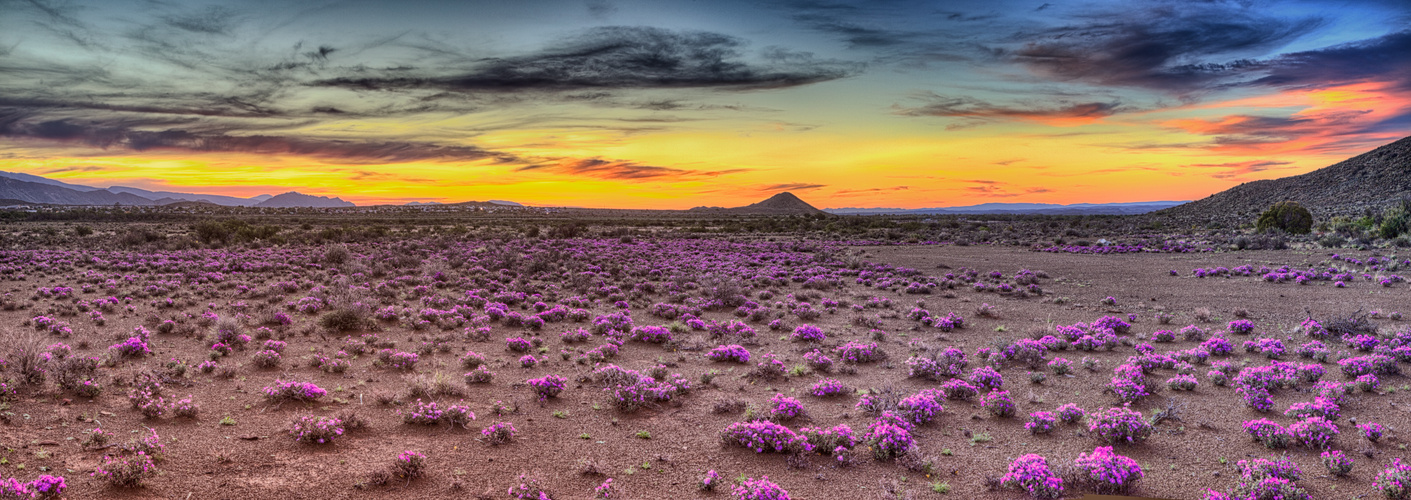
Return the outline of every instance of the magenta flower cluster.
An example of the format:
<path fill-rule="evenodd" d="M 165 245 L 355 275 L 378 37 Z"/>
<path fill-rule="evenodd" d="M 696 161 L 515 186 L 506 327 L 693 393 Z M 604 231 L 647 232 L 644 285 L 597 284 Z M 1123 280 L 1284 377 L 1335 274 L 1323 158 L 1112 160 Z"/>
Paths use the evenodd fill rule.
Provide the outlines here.
<path fill-rule="evenodd" d="M 847 386 L 837 379 L 828 378 L 817 381 L 809 390 L 809 394 L 818 397 L 827 397 L 846 395 L 850 390 Z"/>
<path fill-rule="evenodd" d="M 274 385 L 265 387 L 263 391 L 266 398 L 273 401 L 314 401 L 326 395 L 327 391 L 312 383 L 306 382 L 287 381 L 281 379 L 275 381 Z"/>
<path fill-rule="evenodd" d="M 1153 432 L 1153 428 L 1143 417 L 1142 413 L 1126 407 L 1114 407 L 1107 410 L 1098 410 L 1088 415 L 1090 432 L 1096 437 L 1112 443 L 1138 443 L 1146 440 Z"/>
<path fill-rule="evenodd" d="M 539 378 L 526 380 L 526 383 L 533 388 L 540 401 L 544 401 L 550 398 L 556 397 L 566 388 L 567 379 L 561 376 L 552 374 Z"/>
<path fill-rule="evenodd" d="M 812 447 L 804 436 L 798 434 L 784 426 L 767 420 L 745 422 L 735 422 L 726 427 L 721 434 L 722 442 L 727 445 L 741 447 L 760 453 L 770 452 L 787 454 L 812 451 Z"/>
<path fill-rule="evenodd" d="M 318 417 L 311 415 L 307 415 L 294 420 L 291 424 L 289 432 L 296 442 L 319 444 L 325 444 L 330 443 L 344 434 L 345 430 L 341 419 L 333 417 Z"/>
<path fill-rule="evenodd" d="M 1143 476 L 1142 469 L 1136 461 L 1128 457 L 1115 454 L 1111 446 L 1096 447 L 1092 453 L 1081 453 L 1074 463 L 1077 469 L 1083 473 L 1087 481 L 1100 493 L 1127 493 Z"/>
<path fill-rule="evenodd" d="M 1063 480 L 1057 473 L 1050 468 L 1045 458 L 1036 454 L 1026 454 L 1018 458 L 1009 465 L 1007 473 L 1000 478 L 1002 486 L 1018 487 L 1026 491 L 1035 499 L 1048 500 L 1062 498 L 1064 491 Z"/>
<path fill-rule="evenodd" d="M 718 362 L 732 362 L 744 364 L 749 362 L 750 356 L 750 352 L 743 346 L 735 344 L 717 346 L 705 354 L 705 358 Z"/>
<path fill-rule="evenodd" d="M 789 493 L 779 485 L 769 480 L 767 475 L 760 478 L 747 478 L 732 489 L 732 494 L 735 500 L 790 500 Z"/>

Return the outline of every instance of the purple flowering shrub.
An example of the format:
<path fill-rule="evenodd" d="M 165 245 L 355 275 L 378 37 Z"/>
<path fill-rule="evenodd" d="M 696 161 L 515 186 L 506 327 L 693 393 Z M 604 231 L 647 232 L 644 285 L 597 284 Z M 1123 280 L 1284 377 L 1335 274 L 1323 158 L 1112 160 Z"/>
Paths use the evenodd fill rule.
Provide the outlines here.
<path fill-rule="evenodd" d="M 822 329 L 815 326 L 807 324 L 803 324 L 794 329 L 791 336 L 792 340 L 806 342 L 822 342 L 827 339 Z"/>
<path fill-rule="evenodd" d="M 981 406 L 986 409 L 992 414 L 999 417 L 1008 417 L 1013 416 L 1016 410 L 1015 404 L 1009 397 L 1009 391 L 991 391 L 982 396 L 981 401 Z"/>
<path fill-rule="evenodd" d="M 345 430 L 342 420 L 334 417 L 318 417 L 311 415 L 306 415 L 292 421 L 289 432 L 296 442 L 318 444 L 324 444 L 331 443 L 336 439 L 344 434 Z"/>
<path fill-rule="evenodd" d="M 1192 375 L 1178 375 L 1168 379 L 1166 382 L 1169 388 L 1176 390 L 1193 391 L 1198 385 L 1197 379 Z"/>
<path fill-rule="evenodd" d="M 968 382 L 978 388 L 989 390 L 996 390 L 1003 386 L 1003 376 L 991 366 L 982 366 L 973 370 L 968 378 Z"/>
<path fill-rule="evenodd" d="M 836 455 L 839 450 L 849 450 L 856 446 L 859 442 L 852 429 L 843 423 L 831 428 L 816 428 L 804 427 L 799 430 L 798 434 L 804 437 L 812 450 L 825 455 Z"/>
<path fill-rule="evenodd" d="M 718 472 L 713 469 L 706 472 L 704 476 L 700 479 L 698 486 L 700 490 L 710 492 L 715 490 L 720 481 L 720 476 Z"/>
<path fill-rule="evenodd" d="M 476 384 L 483 384 L 491 382 L 493 378 L 493 372 L 489 371 L 488 366 L 482 364 L 475 369 L 463 375 L 466 385 Z"/>
<path fill-rule="evenodd" d="M 1023 489 L 1036 499 L 1049 500 L 1061 498 L 1064 492 L 1063 479 L 1054 471 L 1050 468 L 1045 458 L 1036 454 L 1026 454 L 1018 458 L 1009 465 L 1007 473 L 1000 478 L 1001 484 L 1007 487 L 1017 487 Z"/>
<path fill-rule="evenodd" d="M 910 422 L 918 425 L 928 423 L 945 410 L 938 400 L 940 396 L 939 391 L 932 389 L 927 389 L 898 401 L 896 409 L 898 414 Z"/>
<path fill-rule="evenodd" d="M 660 326 L 642 326 L 632 328 L 628 339 L 638 342 L 661 344 L 669 342 L 673 340 L 672 332 L 668 328 Z"/>
<path fill-rule="evenodd" d="M 275 381 L 274 385 L 265 387 L 262 392 L 268 400 L 278 403 L 288 401 L 315 401 L 326 395 L 327 391 L 312 383 L 280 380 Z"/>
<path fill-rule="evenodd" d="M 1284 412 L 1285 416 L 1296 418 L 1303 418 L 1311 416 L 1319 416 L 1330 420 L 1334 420 L 1340 416 L 1340 406 L 1335 402 L 1321 397 L 1317 397 L 1311 402 L 1298 402 L 1291 404 L 1289 408 Z"/>
<path fill-rule="evenodd" d="M 743 364 L 748 363 L 750 356 L 750 352 L 743 346 L 735 344 L 729 345 L 720 345 L 705 354 L 705 358 L 718 362 L 733 362 Z"/>
<path fill-rule="evenodd" d="M 1271 477 L 1295 481 L 1299 480 L 1301 476 L 1301 471 L 1295 462 L 1285 456 L 1271 459 L 1240 460 L 1236 465 L 1241 472 L 1241 477 L 1246 480 L 1258 480 Z"/>
<path fill-rule="evenodd" d="M 1127 493 L 1143 476 L 1142 469 L 1136 461 L 1128 457 L 1115 454 L 1111 446 L 1096 447 L 1092 453 L 1081 453 L 1074 463 L 1076 468 L 1082 472 L 1084 481 L 1092 486 L 1099 493 Z"/>
<path fill-rule="evenodd" d="M 557 397 L 566 387 L 567 379 L 561 376 L 551 374 L 540 378 L 526 380 L 526 383 L 533 388 L 540 401 L 544 401 L 548 399 Z"/>
<path fill-rule="evenodd" d="M 1390 500 L 1404 500 L 1411 499 L 1411 465 L 1403 464 L 1400 458 L 1394 458 L 1391 466 L 1378 473 L 1372 486 Z"/>
<path fill-rule="evenodd" d="M 521 337 L 510 337 L 505 339 L 507 349 L 513 352 L 520 353 L 528 352 L 532 349 L 532 345 L 530 341 Z"/>
<path fill-rule="evenodd" d="M 1313 416 L 1292 424 L 1288 428 L 1297 444 L 1316 450 L 1326 449 L 1332 440 L 1339 432 L 1337 426 L 1326 418 Z"/>
<path fill-rule="evenodd" d="M 1152 426 L 1143 418 L 1142 413 L 1126 407 L 1114 407 L 1107 410 L 1098 410 L 1088 415 L 1089 421 L 1089 430 L 1094 436 L 1111 443 L 1126 443 L 1131 444 L 1145 441 L 1153 432 Z"/>
<path fill-rule="evenodd" d="M 969 383 L 959 379 L 953 379 L 941 385 L 941 389 L 944 393 L 947 400 L 969 400 L 979 394 L 979 389 Z"/>
<path fill-rule="evenodd" d="M 818 349 L 814 349 L 804 354 L 804 358 L 809 367 L 815 371 L 824 372 L 830 371 L 833 365 L 833 360 L 827 356 L 824 352 Z"/>
<path fill-rule="evenodd" d="M 813 384 L 809 390 L 809 394 L 816 397 L 829 397 L 846 395 L 852 390 L 839 380 L 829 378 L 830 379 L 822 379 Z"/>
<path fill-rule="evenodd" d="M 126 339 L 122 342 L 111 345 L 108 349 L 118 357 L 124 358 L 133 357 L 140 357 L 148 355 L 152 353 L 147 342 L 148 338 L 143 335 L 136 335 Z"/>
<path fill-rule="evenodd" d="M 1066 424 L 1073 424 L 1078 422 L 1084 418 L 1085 414 L 1084 410 L 1073 403 L 1067 403 L 1058 407 L 1056 411 L 1058 420 Z"/>
<path fill-rule="evenodd" d="M 789 500 L 790 496 L 786 490 L 777 484 L 769 480 L 767 475 L 760 478 L 750 478 L 746 479 L 732 489 L 732 495 L 735 500 Z"/>
<path fill-rule="evenodd" d="M 90 476 L 116 487 L 127 488 L 139 486 L 143 480 L 156 475 L 156 468 L 152 455 L 139 451 L 135 453 L 117 456 L 104 456 L 101 463 L 94 470 Z"/>
<path fill-rule="evenodd" d="M 1116 395 L 1121 401 L 1129 403 L 1150 395 L 1146 382 L 1144 370 L 1139 366 L 1131 364 L 1124 364 L 1114 368 L 1114 374 L 1106 388 Z"/>
<path fill-rule="evenodd" d="M 68 488 L 65 479 L 61 476 L 55 476 L 44 474 L 29 483 L 23 483 L 14 477 L 0 480 L 0 498 L 9 499 L 40 500 L 51 500 L 61 498 L 63 491 Z"/>
<path fill-rule="evenodd" d="M 1252 333 L 1255 327 L 1251 321 L 1242 319 L 1240 320 L 1235 320 L 1228 323 L 1228 331 L 1232 333 L 1244 335 Z"/>
<path fill-rule="evenodd" d="M 879 459 L 894 459 L 905 455 L 911 448 L 914 443 L 911 433 L 911 424 L 905 420 L 893 416 L 889 413 L 885 413 L 870 425 L 864 439 L 872 448 L 874 455 Z"/>
<path fill-rule="evenodd" d="M 1353 466 L 1353 460 L 1340 450 L 1329 450 L 1321 453 L 1320 458 L 1330 474 L 1339 477 L 1343 477 L 1349 474 Z"/>
<path fill-rule="evenodd" d="M 493 446 L 510 443 L 517 434 L 517 431 L 511 422 L 495 422 L 481 430 L 482 437 L 485 441 Z"/>
<path fill-rule="evenodd" d="M 1243 428 L 1256 441 L 1271 449 L 1278 449 L 1285 448 L 1293 443 L 1293 435 L 1281 425 L 1270 420 L 1260 419 L 1243 422 Z"/>
<path fill-rule="evenodd" d="M 850 364 L 862 364 L 875 362 L 884 360 L 888 357 L 885 352 L 878 348 L 877 343 L 859 343 L 851 341 L 847 341 L 836 349 L 837 356 L 844 362 Z"/>
<path fill-rule="evenodd" d="M 1043 411 L 1038 411 L 1029 414 L 1030 421 L 1025 424 L 1025 429 L 1034 434 L 1046 434 L 1052 431 L 1056 426 L 1057 418 L 1053 412 Z"/>
<path fill-rule="evenodd" d="M 1362 435 L 1369 441 L 1374 443 L 1378 441 L 1382 436 L 1384 428 L 1381 424 L 1374 422 L 1366 422 L 1368 423 L 1358 424 L 1357 428 L 1362 431 Z"/>
<path fill-rule="evenodd" d="M 408 480 L 420 477 L 425 474 L 425 467 L 426 455 L 415 451 L 407 450 L 400 453 L 393 462 L 394 475 Z"/>
<path fill-rule="evenodd" d="M 770 399 L 769 416 L 770 419 L 776 421 L 789 421 L 807 416 L 800 400 L 777 393 Z"/>
<path fill-rule="evenodd" d="M 721 434 L 721 440 L 725 445 L 745 448 L 758 453 L 770 452 L 788 454 L 807 452 L 813 450 L 807 439 L 784 426 L 767 420 L 759 420 L 747 422 L 735 422 L 726 427 Z"/>

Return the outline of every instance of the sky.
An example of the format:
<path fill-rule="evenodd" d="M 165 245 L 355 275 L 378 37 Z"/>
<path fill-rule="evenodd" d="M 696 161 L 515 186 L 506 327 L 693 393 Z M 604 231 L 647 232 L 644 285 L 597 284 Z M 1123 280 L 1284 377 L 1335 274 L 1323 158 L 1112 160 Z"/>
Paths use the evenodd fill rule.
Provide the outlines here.
<path fill-rule="evenodd" d="M 1236 1 L 704 0 L 336 1 L 0 0 L 0 168 L 80 184 L 247 196 L 296 190 L 365 204 L 500 199 L 535 205 L 665 209 L 744 205 L 787 190 L 821 208 L 957 206 L 991 202 L 1096 203 L 1199 199 L 1243 182 L 1303 174 L 1411 134 L 1411 1 Z"/>

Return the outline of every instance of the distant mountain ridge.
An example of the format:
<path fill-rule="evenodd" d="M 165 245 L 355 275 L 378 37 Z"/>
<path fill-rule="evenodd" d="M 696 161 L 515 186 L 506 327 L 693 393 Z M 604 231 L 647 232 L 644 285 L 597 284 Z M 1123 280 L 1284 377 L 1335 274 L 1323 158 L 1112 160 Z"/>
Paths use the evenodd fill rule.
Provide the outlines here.
<path fill-rule="evenodd" d="M 105 190 L 83 191 L 46 183 L 30 182 L 7 177 L 0 177 L 0 198 L 18 200 L 31 203 L 66 205 L 112 205 L 116 204 L 140 206 L 157 205 L 153 200 L 127 193 L 113 193 Z"/>
<path fill-rule="evenodd" d="M 1276 202 L 1288 200 L 1296 201 L 1311 211 L 1316 221 L 1339 215 L 1358 216 L 1367 208 L 1383 208 L 1405 198 L 1411 198 L 1411 137 L 1406 137 L 1368 152 L 1308 173 L 1276 179 L 1248 182 L 1199 200 L 1157 212 L 1156 215 L 1205 220 L 1253 221 L 1263 211 Z"/>
<path fill-rule="evenodd" d="M 288 208 L 303 207 L 326 208 L 353 207 L 357 205 L 334 197 L 328 197 L 309 195 L 293 192 L 289 192 L 274 196 L 253 206 L 267 208 Z"/>
<path fill-rule="evenodd" d="M 241 206 L 279 208 L 298 207 L 351 207 L 356 205 L 336 198 L 308 195 L 292 192 L 276 196 L 265 194 L 249 198 L 243 198 L 220 195 L 149 191 L 144 189 L 121 186 L 102 188 L 68 183 L 30 174 L 0 171 L 0 198 L 27 203 L 61 205 L 108 206 L 116 204 L 134 206 L 151 206 L 190 202 L 208 203 L 221 206 Z"/>
<path fill-rule="evenodd" d="M 106 191 L 118 193 L 128 193 L 156 201 L 167 199 L 175 201 L 195 201 L 206 202 L 226 206 L 254 206 L 267 199 L 268 195 L 263 199 L 246 198 L 218 195 L 183 193 L 161 191 L 157 192 L 137 188 L 121 186 L 108 187 Z"/>
<path fill-rule="evenodd" d="M 1185 201 L 1151 201 L 1149 202 L 1135 202 L 1100 204 L 1082 203 L 1065 205 L 1061 204 L 1031 203 L 987 203 L 976 205 L 952 207 L 935 207 L 911 209 L 893 208 L 837 208 L 823 209 L 824 212 L 841 215 L 896 215 L 957 214 L 1036 214 L 1059 215 L 1129 215 L 1142 214 L 1183 204 Z"/>

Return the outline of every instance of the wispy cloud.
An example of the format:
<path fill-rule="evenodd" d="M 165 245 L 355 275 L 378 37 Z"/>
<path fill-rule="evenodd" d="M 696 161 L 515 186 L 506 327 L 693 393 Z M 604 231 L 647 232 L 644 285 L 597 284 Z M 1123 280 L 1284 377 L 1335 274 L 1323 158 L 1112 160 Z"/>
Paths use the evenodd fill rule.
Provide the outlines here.
<path fill-rule="evenodd" d="M 646 165 L 628 161 L 603 159 L 604 158 L 565 158 L 540 162 L 516 168 L 519 172 L 541 172 L 618 181 L 661 181 L 670 182 L 705 179 L 749 171 L 746 169 L 730 169 L 714 171 L 684 169 Z"/>
<path fill-rule="evenodd" d="M 804 183 L 783 183 L 761 186 L 757 187 L 756 190 L 762 192 L 804 191 L 820 189 L 826 187 L 826 184 Z"/>

